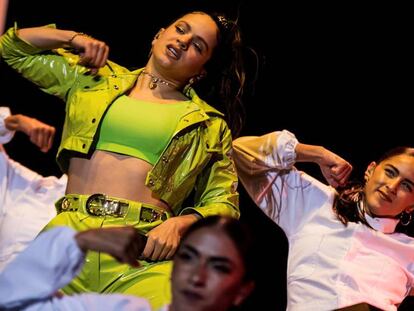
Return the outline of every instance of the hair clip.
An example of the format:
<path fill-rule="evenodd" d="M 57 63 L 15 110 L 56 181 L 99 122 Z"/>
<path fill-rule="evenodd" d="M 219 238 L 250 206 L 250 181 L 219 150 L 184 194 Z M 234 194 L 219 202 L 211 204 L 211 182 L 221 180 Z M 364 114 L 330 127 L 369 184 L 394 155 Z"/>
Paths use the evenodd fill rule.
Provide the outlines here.
<path fill-rule="evenodd" d="M 230 28 L 229 27 L 229 20 L 228 22 L 227 18 L 222 15 L 218 15 L 217 18 L 217 19 L 222 26 L 226 29 Z"/>

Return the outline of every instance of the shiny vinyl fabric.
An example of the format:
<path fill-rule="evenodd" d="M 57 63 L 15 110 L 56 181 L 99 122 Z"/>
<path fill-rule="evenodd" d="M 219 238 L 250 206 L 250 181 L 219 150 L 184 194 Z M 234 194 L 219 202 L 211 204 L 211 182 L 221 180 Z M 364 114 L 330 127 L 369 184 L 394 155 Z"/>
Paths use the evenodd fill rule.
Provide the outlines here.
<path fill-rule="evenodd" d="M 114 258 L 107 254 L 89 251 L 86 256 L 85 262 L 82 271 L 66 286 L 61 290 L 66 294 L 71 294 L 85 292 L 114 293 L 123 293 L 146 298 L 150 301 L 152 307 L 156 310 L 171 301 L 170 275 L 172 266 L 172 261 L 163 261 L 154 263 L 150 263 L 145 261 L 140 261 L 141 266 L 137 268 L 117 262 Z M 161 220 L 150 223 L 139 220 L 136 213 L 129 213 L 124 217 L 92 216 L 78 211 L 76 212 L 63 212 L 57 215 L 43 230 L 47 230 L 61 225 L 68 226 L 78 231 L 82 231 L 92 228 L 101 228 L 128 225 L 133 226 L 143 233 L 147 232 L 161 223 Z"/>

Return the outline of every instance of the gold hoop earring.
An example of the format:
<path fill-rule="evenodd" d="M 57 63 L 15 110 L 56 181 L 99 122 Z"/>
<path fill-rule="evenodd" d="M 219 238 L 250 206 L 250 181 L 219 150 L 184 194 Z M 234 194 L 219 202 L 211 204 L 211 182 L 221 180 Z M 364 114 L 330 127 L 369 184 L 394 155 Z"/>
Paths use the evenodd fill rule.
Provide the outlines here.
<path fill-rule="evenodd" d="M 402 212 L 400 215 L 400 222 L 402 226 L 407 226 L 411 223 L 412 219 L 412 213 Z"/>
<path fill-rule="evenodd" d="M 205 76 L 205 74 L 198 74 L 198 75 L 191 77 L 188 82 L 188 86 L 189 84 L 190 86 L 198 82 L 204 78 Z"/>

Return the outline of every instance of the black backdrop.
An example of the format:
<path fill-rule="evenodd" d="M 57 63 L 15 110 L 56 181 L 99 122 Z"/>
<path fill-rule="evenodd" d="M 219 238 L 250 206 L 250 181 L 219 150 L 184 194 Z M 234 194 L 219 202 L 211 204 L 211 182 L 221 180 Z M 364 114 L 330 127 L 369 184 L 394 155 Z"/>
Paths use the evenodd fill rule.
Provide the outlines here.
<path fill-rule="evenodd" d="M 198 9 L 212 9 L 226 12 L 231 16 L 239 15 L 246 46 L 254 50 L 246 49 L 245 58 L 248 71 L 248 85 L 245 98 L 247 122 L 241 135 L 258 135 L 278 129 L 290 129 L 302 142 L 324 145 L 349 160 L 355 167 L 353 177 L 360 178 L 366 165 L 390 148 L 399 145 L 413 145 L 411 106 L 413 102 L 411 81 L 413 62 L 408 56 L 409 46 L 407 8 L 388 4 L 353 4 L 348 2 L 329 4 L 274 3 L 271 10 L 269 1 L 200 1 L 187 1 L 119 2 L 87 1 L 65 2 L 46 0 L 33 1 L 11 0 L 6 27 L 17 21 L 20 27 L 33 26 L 55 23 L 61 28 L 85 32 L 108 43 L 111 48 L 110 59 L 129 67 L 138 67 L 145 64 L 152 38 L 160 28 L 182 13 Z M 58 131 L 53 150 L 44 156 L 19 133 L 14 141 L 6 146 L 12 158 L 45 175 L 60 175 L 54 159 L 60 137 L 64 114 L 64 106 L 60 101 L 39 91 L 8 68 L 0 63 L 0 105 L 9 105 L 14 113 L 24 113 L 56 126 Z M 261 272 L 259 290 L 250 305 L 265 304 L 272 309 L 282 310 L 285 302 L 285 272 L 287 245 L 282 233 L 255 208 L 241 188 L 242 219 L 252 224 L 259 237 L 258 241 Z M 321 179 L 318 168 L 303 164 L 301 168 Z M 399 309 L 408 310 L 414 306 L 409 300 Z"/>

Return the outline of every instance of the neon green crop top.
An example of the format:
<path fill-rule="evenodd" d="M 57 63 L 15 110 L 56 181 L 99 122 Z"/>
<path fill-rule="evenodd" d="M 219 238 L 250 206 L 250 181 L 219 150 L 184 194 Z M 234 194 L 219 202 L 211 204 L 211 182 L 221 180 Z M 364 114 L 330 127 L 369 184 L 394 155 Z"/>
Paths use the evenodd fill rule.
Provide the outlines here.
<path fill-rule="evenodd" d="M 124 95 L 115 100 L 107 112 L 101 124 L 100 134 L 96 149 L 119 153 L 142 159 L 154 165 L 165 148 L 176 127 L 178 121 L 185 111 L 187 101 L 169 104 L 162 104 L 137 100 Z"/>

